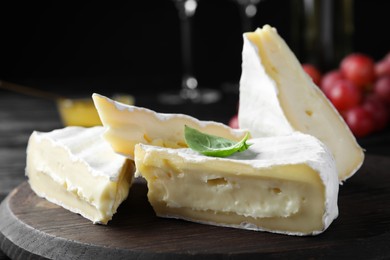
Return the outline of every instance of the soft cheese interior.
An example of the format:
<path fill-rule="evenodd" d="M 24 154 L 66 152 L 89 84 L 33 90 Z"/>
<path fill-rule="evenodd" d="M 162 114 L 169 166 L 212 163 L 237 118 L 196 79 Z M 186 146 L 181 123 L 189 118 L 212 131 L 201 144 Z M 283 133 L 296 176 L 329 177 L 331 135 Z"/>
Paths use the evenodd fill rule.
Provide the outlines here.
<path fill-rule="evenodd" d="M 337 199 L 338 189 L 338 178 L 333 157 L 324 145 L 315 138 L 304 134 L 296 133 L 291 135 L 277 138 L 273 137 L 250 140 L 253 144 L 250 149 L 227 158 L 219 158 L 203 156 L 189 149 L 173 149 L 140 144 L 136 146 L 135 153 L 136 175 L 141 175 L 148 181 L 148 198 L 158 216 L 180 218 L 197 222 L 217 225 L 298 235 L 317 234 L 325 230 L 338 215 Z"/>
<path fill-rule="evenodd" d="M 362 164 L 364 157 L 363 151 L 341 117 L 324 95 L 303 70 L 301 65 L 287 45 L 274 28 L 267 25 L 253 32 L 244 34 L 242 73 L 240 84 L 240 96 L 239 119 L 240 127 L 247 128 L 254 137 L 272 136 L 289 134 L 295 130 L 315 136 L 328 146 L 335 158 L 340 181 L 344 180 L 353 175 Z"/>
<path fill-rule="evenodd" d="M 98 94 L 93 94 L 93 99 L 103 125 L 108 128 L 103 137 L 112 145 L 115 151 L 134 159 L 134 148 L 136 144 L 140 143 L 153 145 L 172 148 L 180 148 L 187 147 L 184 137 L 184 125 L 187 125 L 200 131 L 234 140 L 238 141 L 245 136 L 246 130 L 233 129 L 223 124 L 212 121 L 201 121 L 188 115 L 180 114 L 171 114 L 157 113 L 149 109 L 123 104 Z"/>
<path fill-rule="evenodd" d="M 106 224 L 113 216 L 121 202 L 127 198 L 134 171 L 134 164 L 124 157 L 115 153 L 110 146 L 101 136 L 104 132 L 103 127 L 84 128 L 80 127 L 68 127 L 63 129 L 55 130 L 47 133 L 35 132 L 31 135 L 28 144 L 26 170 L 30 185 L 36 194 L 73 212 L 78 213 L 96 223 Z"/>

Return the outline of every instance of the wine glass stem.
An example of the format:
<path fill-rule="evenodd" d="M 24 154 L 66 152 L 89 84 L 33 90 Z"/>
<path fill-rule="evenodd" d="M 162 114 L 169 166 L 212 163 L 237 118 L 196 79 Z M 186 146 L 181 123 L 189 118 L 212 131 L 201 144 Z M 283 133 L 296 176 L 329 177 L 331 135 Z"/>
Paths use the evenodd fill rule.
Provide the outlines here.
<path fill-rule="evenodd" d="M 239 12 L 241 17 L 242 25 L 242 31 L 244 32 L 248 32 L 253 30 L 254 24 L 254 18 L 256 15 L 258 11 L 257 5 L 262 1 L 260 0 L 237 0 L 237 1 L 239 8 Z"/>
<path fill-rule="evenodd" d="M 252 21 L 252 17 L 248 16 L 247 11 L 248 4 L 239 4 L 239 11 L 242 23 L 242 30 L 243 32 L 247 32 L 251 31 L 253 26 Z"/>
<path fill-rule="evenodd" d="M 180 31 L 181 29 L 181 53 L 182 57 L 183 73 L 185 75 L 191 75 L 191 77 L 193 73 L 192 62 L 192 35 L 191 24 L 192 20 L 191 17 L 182 18 Z"/>
<path fill-rule="evenodd" d="M 197 88 L 197 81 L 195 77 L 193 72 L 192 53 L 192 22 L 193 16 L 195 12 L 197 3 L 195 0 L 180 0 L 175 3 L 179 13 L 180 25 L 181 51 L 182 73 L 182 91 L 184 94 L 193 91 Z"/>

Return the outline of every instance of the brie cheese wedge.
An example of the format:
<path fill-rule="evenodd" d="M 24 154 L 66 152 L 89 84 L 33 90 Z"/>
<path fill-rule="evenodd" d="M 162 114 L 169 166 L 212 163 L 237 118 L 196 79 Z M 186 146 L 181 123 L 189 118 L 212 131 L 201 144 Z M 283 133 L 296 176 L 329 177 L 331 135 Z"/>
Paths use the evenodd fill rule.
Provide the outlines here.
<path fill-rule="evenodd" d="M 241 140 L 245 135 L 247 131 L 243 130 L 233 129 L 223 124 L 212 121 L 201 121 L 188 115 L 180 114 L 168 114 L 158 113 L 148 109 L 124 104 L 113 100 L 98 94 L 93 94 L 93 99 L 100 118 L 107 130 L 104 134 L 104 138 L 108 141 L 116 152 L 127 156 L 132 159 L 134 158 L 134 148 L 136 144 L 140 143 L 172 148 L 184 148 L 188 147 L 184 138 L 184 126 L 187 125 L 200 131 L 208 134 L 215 135 L 236 141 Z"/>
<path fill-rule="evenodd" d="M 172 218 L 177 218 L 207 224 L 254 230 L 261 230 L 292 235 L 314 235 L 323 232 L 338 215 L 337 197 L 338 193 L 338 177 L 333 156 L 319 140 L 311 136 L 296 132 L 287 136 L 252 139 L 248 142 L 253 143 L 248 150 L 225 158 L 210 157 L 202 155 L 190 149 L 174 149 L 141 144 L 136 145 L 135 152 L 136 176 L 142 175 L 147 181 L 148 189 L 148 198 L 158 216 Z"/>
<path fill-rule="evenodd" d="M 28 140 L 27 153 L 26 174 L 29 179 L 29 183 L 33 191 L 39 196 L 66 209 L 79 214 L 95 223 L 107 224 L 112 218 L 120 204 L 127 198 L 134 174 L 134 163 L 123 156 L 116 154 L 105 140 L 101 136 L 104 131 L 103 127 L 84 128 L 80 127 L 69 127 L 45 133 L 34 131 Z"/>
<path fill-rule="evenodd" d="M 258 137 L 284 135 L 299 131 L 316 137 L 329 147 L 335 159 L 340 182 L 345 180 L 353 175 L 363 163 L 364 154 L 350 130 L 338 112 L 306 73 L 293 53 L 274 28 L 265 25 L 262 29 L 258 29 L 254 32 L 244 34 L 242 73 L 240 81 L 239 123 L 240 127 L 247 128 L 254 138 Z"/>

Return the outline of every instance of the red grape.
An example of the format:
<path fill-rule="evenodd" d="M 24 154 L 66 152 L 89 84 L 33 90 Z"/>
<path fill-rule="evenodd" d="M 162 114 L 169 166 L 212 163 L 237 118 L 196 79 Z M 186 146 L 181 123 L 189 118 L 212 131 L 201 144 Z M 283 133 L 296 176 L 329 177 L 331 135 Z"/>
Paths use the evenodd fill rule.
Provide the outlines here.
<path fill-rule="evenodd" d="M 357 106 L 347 111 L 343 114 L 346 122 L 347 124 L 350 128 L 353 134 L 357 137 L 363 137 L 373 132 L 375 128 L 374 121 L 374 120 L 370 112 L 369 112 L 362 107 Z"/>
<path fill-rule="evenodd" d="M 376 81 L 374 85 L 374 92 L 381 98 L 389 104 L 390 104 L 390 76 L 383 76 Z"/>
<path fill-rule="evenodd" d="M 358 88 L 353 84 L 347 80 L 339 80 L 334 83 L 334 85 L 329 89 L 328 93 L 328 97 L 338 111 L 346 110 L 356 106 L 359 104 L 362 98 L 362 94 Z"/>
<path fill-rule="evenodd" d="M 235 115 L 230 119 L 228 124 L 231 128 L 238 129 L 239 127 L 238 115 L 237 114 Z"/>
<path fill-rule="evenodd" d="M 352 82 L 358 87 L 363 89 L 367 85 L 373 82 L 375 77 L 374 67 L 374 63 L 373 59 L 366 55 L 358 53 L 354 53 L 347 56 L 342 60 L 340 65 L 342 73 L 346 78 Z"/>
<path fill-rule="evenodd" d="M 388 60 L 384 59 L 380 61 L 375 64 L 375 71 L 376 77 L 382 77 L 380 76 L 390 75 L 390 57 Z"/>
<path fill-rule="evenodd" d="M 322 77 L 321 86 L 322 91 L 324 92 L 326 96 L 328 96 L 329 90 L 334 86 L 335 82 L 341 79 L 345 79 L 344 78 L 342 74 L 339 70 L 334 70 L 327 73 Z"/>
<path fill-rule="evenodd" d="M 388 53 L 387 54 L 384 58 L 384 60 L 390 61 L 390 52 Z"/>
<path fill-rule="evenodd" d="M 302 67 L 307 74 L 311 77 L 314 83 L 318 86 L 320 86 L 321 78 L 322 76 L 320 72 L 314 65 L 310 64 L 303 64 Z"/>
<path fill-rule="evenodd" d="M 373 118 L 375 125 L 374 124 L 375 131 L 379 131 L 384 129 L 386 126 L 388 122 L 389 118 L 389 112 L 387 109 L 386 105 L 382 99 L 376 95 L 374 94 L 370 94 L 372 95 L 367 96 L 364 101 L 362 105 L 363 108 L 370 113 Z"/>

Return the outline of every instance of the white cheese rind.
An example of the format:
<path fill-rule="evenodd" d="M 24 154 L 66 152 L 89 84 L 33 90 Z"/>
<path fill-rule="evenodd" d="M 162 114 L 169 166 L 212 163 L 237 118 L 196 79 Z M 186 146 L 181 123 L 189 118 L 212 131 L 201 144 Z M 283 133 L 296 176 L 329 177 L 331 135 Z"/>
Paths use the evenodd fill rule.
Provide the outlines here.
<path fill-rule="evenodd" d="M 68 127 L 61 129 L 54 130 L 50 132 L 40 132 L 34 131 L 32 137 L 38 142 L 45 140 L 51 143 L 53 147 L 59 147 L 67 152 L 71 161 L 75 163 L 81 162 L 94 177 L 102 176 L 107 178 L 112 181 L 117 181 L 122 167 L 127 158 L 113 153 L 110 145 L 101 138 L 105 131 L 104 127 L 97 127 L 86 128 L 80 127 Z"/>
<path fill-rule="evenodd" d="M 134 148 L 136 144 L 140 143 L 173 148 L 180 148 L 187 147 L 184 137 L 184 126 L 187 125 L 200 131 L 238 141 L 244 137 L 247 131 L 237 129 L 233 129 L 221 123 L 210 121 L 202 121 L 190 116 L 182 114 L 172 114 L 158 113 L 149 109 L 124 104 L 95 93 L 92 96 L 95 105 L 103 125 L 108 129 L 103 136 L 111 145 L 116 152 L 127 156 L 132 159 L 134 158 Z"/>
<path fill-rule="evenodd" d="M 103 127 L 84 128 L 80 127 L 68 127 L 45 133 L 34 131 L 30 137 L 27 148 L 26 174 L 29 178 L 30 187 L 40 196 L 73 212 L 78 213 L 96 223 L 106 224 L 112 217 L 122 201 L 127 198 L 133 177 L 134 170 L 133 165 L 126 157 L 116 154 L 101 136 L 104 131 Z"/>
<path fill-rule="evenodd" d="M 324 145 L 314 137 L 297 133 L 281 137 L 272 137 L 250 140 L 254 143 L 247 151 L 235 154 L 227 158 L 219 158 L 204 156 L 189 149 L 172 149 L 139 144 L 136 149 L 136 175 L 142 175 L 147 179 L 149 190 L 148 196 L 158 216 L 180 218 L 202 223 L 255 230 L 263 230 L 271 232 L 293 235 L 301 235 L 318 234 L 324 231 L 338 215 L 337 199 L 338 193 L 338 177 L 333 157 Z M 305 232 L 271 229 L 254 224 L 250 217 L 266 217 L 270 217 L 278 211 L 264 212 L 272 215 L 261 215 L 261 209 L 257 209 L 249 213 L 238 213 L 248 217 L 248 221 L 243 221 L 239 224 L 224 223 L 223 221 L 208 220 L 203 214 L 214 214 L 205 212 L 216 210 L 217 206 L 213 208 L 199 208 L 200 204 L 193 200 L 192 209 L 188 207 L 189 201 L 180 202 L 181 197 L 190 197 L 190 194 L 199 194 L 196 199 L 200 198 L 200 193 L 196 191 L 196 185 L 186 187 L 181 196 L 174 193 L 180 192 L 179 183 L 174 186 L 169 186 L 168 180 L 164 183 L 161 171 L 167 171 L 178 172 L 177 176 L 191 174 L 190 169 L 201 169 L 202 174 L 208 170 L 206 177 L 211 179 L 222 175 L 221 171 L 226 173 L 227 179 L 241 181 L 249 178 L 251 183 L 256 181 L 258 169 L 267 171 L 276 167 L 287 167 L 291 165 L 306 165 L 317 173 L 324 187 L 324 194 L 322 222 L 322 228 Z M 278 181 L 283 177 L 290 178 L 291 182 L 307 182 L 299 176 L 285 176 L 278 171 L 261 177 L 258 181 L 260 185 L 274 179 Z M 244 188 L 237 187 L 235 191 L 244 194 L 241 198 L 254 198 L 257 194 L 246 194 Z M 229 172 L 229 169 L 245 168 L 246 167 L 253 169 L 252 173 Z M 292 218 L 297 213 L 288 209 L 282 209 L 287 215 L 279 217 Z M 152 163 L 156 173 L 145 172 Z M 209 195 L 204 201 L 204 205 L 212 205 Z M 159 187 L 153 185 L 157 179 L 162 181 Z M 179 207 L 183 207 L 187 214 L 180 214 Z M 229 213 L 235 205 L 227 205 Z M 188 172 L 181 172 L 181 167 L 187 168 Z M 169 164 L 172 169 L 163 169 Z M 235 190 L 225 185 L 226 189 Z M 243 210 L 238 206 L 236 210 Z M 212 199 L 217 200 L 218 195 Z M 229 196 L 229 191 L 224 195 Z M 153 197 L 157 194 L 160 198 Z M 300 191 L 296 189 L 292 193 Z M 221 205 L 225 202 L 217 202 Z M 157 159 L 160 155 L 162 159 Z M 272 203 L 268 205 L 273 207 Z"/>
<path fill-rule="evenodd" d="M 328 146 L 335 158 L 340 182 L 352 176 L 362 165 L 364 158 L 364 153 L 346 124 L 338 112 L 303 70 L 300 63 L 284 41 L 277 33 L 275 29 L 267 25 L 251 33 L 244 33 L 244 44 L 242 54 L 243 61 L 240 88 L 239 125 L 249 130 L 253 137 L 275 136 L 284 135 L 297 131 L 315 136 Z"/>

